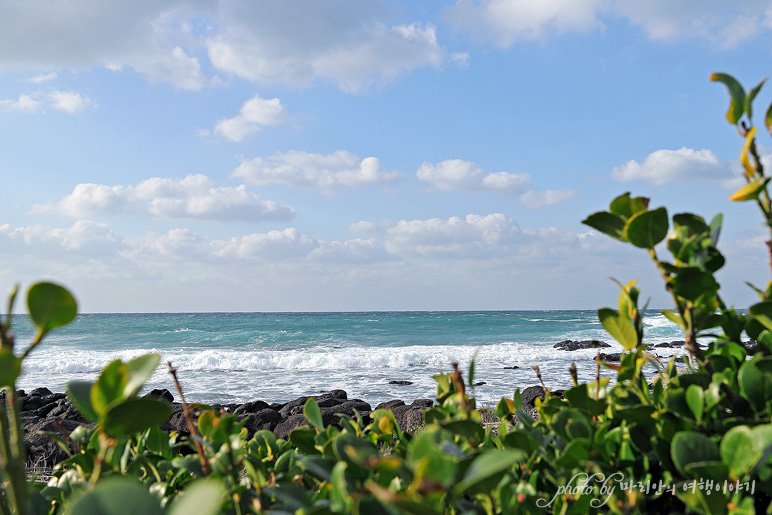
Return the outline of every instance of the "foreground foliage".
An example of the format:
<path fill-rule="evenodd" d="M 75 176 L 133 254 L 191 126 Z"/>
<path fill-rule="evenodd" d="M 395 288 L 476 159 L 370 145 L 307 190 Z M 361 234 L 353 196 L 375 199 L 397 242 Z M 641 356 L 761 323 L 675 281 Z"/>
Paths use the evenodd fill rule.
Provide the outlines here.
<path fill-rule="evenodd" d="M 93 427 L 81 427 L 67 435 L 51 435 L 71 457 L 59 464 L 48 484 L 27 483 L 24 474 L 24 451 L 14 386 L 23 360 L 49 331 L 75 318 L 75 301 L 64 288 L 48 283 L 35 284 L 27 293 L 30 316 L 38 330 L 26 351 L 16 356 L 9 314 L 0 328 L 0 386 L 6 388 L 6 409 L 0 413 L 0 468 L 2 478 L 1 513 L 182 513 L 417 514 L 466 513 L 740 513 L 772 512 L 772 282 L 757 291 L 761 301 L 740 313 L 724 304 L 714 275 L 725 263 L 717 247 L 722 220 L 720 214 L 709 222 L 691 213 L 668 215 L 666 208 L 649 209 L 649 199 L 625 194 L 613 199 L 608 210 L 590 215 L 584 223 L 618 240 L 646 251 L 659 271 L 675 307 L 663 313 L 683 329 L 688 353 L 682 365 L 672 359 L 665 365 L 645 350 L 640 292 L 634 281 L 622 284 L 617 306 L 597 311 L 602 325 L 624 348 L 619 365 L 598 362 L 618 372 L 615 384 L 599 376 L 589 384 L 578 384 L 573 366 L 574 387 L 555 397 L 544 387 L 544 400 L 536 400 L 538 419 L 524 412 L 519 391 L 497 404 L 498 427 L 482 426 L 481 412 L 464 388 L 475 380 L 473 362 L 465 380 L 459 370 L 437 376 L 437 404 L 424 413 L 425 427 L 413 434 L 401 430 L 390 410 L 378 410 L 365 417 L 340 416 L 339 427 L 324 426 L 319 405 L 310 397 L 303 411 L 310 425 L 293 430 L 286 442 L 268 431 L 259 431 L 250 438 L 238 416 L 199 405 L 187 407 L 192 436 L 185 438 L 158 429 L 171 412 L 167 402 L 136 396 L 161 359 L 153 354 L 108 364 L 94 383 L 70 382 L 66 393 Z M 747 92 L 729 75 L 715 74 L 712 78 L 728 86 L 732 100 L 727 117 L 745 140 L 741 156 L 748 184 L 729 198 L 756 202 L 772 229 L 772 210 L 762 163 L 756 149 L 751 103 L 762 85 Z M 668 259 L 655 250 L 665 239 Z M 764 125 L 772 126 L 769 110 Z M 755 342 L 743 343 L 744 334 Z"/>

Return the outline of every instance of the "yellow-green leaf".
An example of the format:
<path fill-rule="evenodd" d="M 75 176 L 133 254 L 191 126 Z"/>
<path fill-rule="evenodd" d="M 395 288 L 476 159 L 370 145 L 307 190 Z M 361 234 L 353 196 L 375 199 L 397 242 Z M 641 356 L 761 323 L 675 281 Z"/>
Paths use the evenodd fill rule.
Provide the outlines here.
<path fill-rule="evenodd" d="M 635 329 L 627 318 L 621 315 L 615 310 L 608 308 L 603 308 L 598 310 L 598 318 L 605 329 L 627 350 L 633 350 L 637 345 L 638 341 Z"/>
<path fill-rule="evenodd" d="M 743 88 L 737 80 L 730 75 L 723 73 L 713 73 L 710 77 L 710 81 L 715 81 L 722 82 L 727 88 L 730 94 L 731 99 L 729 108 L 726 115 L 727 120 L 732 124 L 736 125 L 742 116 L 744 111 L 745 103 L 745 93 Z"/>
<path fill-rule="evenodd" d="M 745 176 L 749 179 L 755 175 L 756 171 L 756 166 L 750 162 L 750 150 L 754 140 L 757 128 L 753 127 L 746 134 L 745 141 L 740 156 L 740 160 L 745 170 Z"/>
<path fill-rule="evenodd" d="M 772 178 L 768 177 L 764 177 L 753 180 L 741 188 L 729 197 L 729 200 L 738 201 L 756 200 L 763 190 L 764 191 L 768 183 Z"/>

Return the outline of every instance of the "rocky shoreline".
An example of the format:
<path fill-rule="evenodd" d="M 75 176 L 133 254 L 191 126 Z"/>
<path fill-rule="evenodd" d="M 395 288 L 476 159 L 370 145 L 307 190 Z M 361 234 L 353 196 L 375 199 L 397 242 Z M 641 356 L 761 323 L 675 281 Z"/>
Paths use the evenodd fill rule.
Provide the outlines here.
<path fill-rule="evenodd" d="M 20 389 L 21 419 L 28 455 L 28 466 L 35 468 L 49 468 L 68 456 L 51 438 L 40 432 L 57 432 L 66 435 L 80 425 L 90 425 L 63 393 L 54 393 L 46 388 L 37 388 L 27 392 Z M 313 396 L 319 405 L 325 425 L 338 424 L 338 413 L 354 417 L 354 409 L 368 422 L 370 412 L 379 409 L 390 409 L 403 430 L 412 432 L 423 425 L 423 412 L 434 404 L 433 399 L 417 399 L 408 404 L 401 400 L 393 400 L 373 406 L 360 399 L 351 399 L 344 390 L 336 389 Z M 280 438 L 287 439 L 291 430 L 308 423 L 302 411 L 305 403 L 309 397 L 300 397 L 286 403 L 269 403 L 259 400 L 238 404 L 213 404 L 214 408 L 238 415 L 243 422 L 250 436 L 260 430 L 270 430 Z M 164 399 L 172 405 L 173 411 L 169 421 L 160 426 L 165 432 L 175 431 L 184 436 L 189 434 L 182 406 L 168 390 L 154 390 L 146 395 Z M 604 342 L 595 340 L 579 341 L 566 340 L 553 346 L 569 352 L 582 349 L 610 347 Z M 529 386 L 521 391 L 524 411 L 531 413 L 535 411 L 533 404 L 538 396 L 543 398 L 542 386 Z M 662 342 L 652 347 L 681 347 L 684 341 Z M 614 361 L 619 360 L 619 355 L 602 353 L 601 360 Z M 498 419 L 488 410 L 485 422 L 495 423 Z M 4 399 L 5 392 L 0 392 L 0 401 Z M 517 365 L 503 367 L 517 369 Z M 551 392 L 560 395 L 560 391 Z"/>

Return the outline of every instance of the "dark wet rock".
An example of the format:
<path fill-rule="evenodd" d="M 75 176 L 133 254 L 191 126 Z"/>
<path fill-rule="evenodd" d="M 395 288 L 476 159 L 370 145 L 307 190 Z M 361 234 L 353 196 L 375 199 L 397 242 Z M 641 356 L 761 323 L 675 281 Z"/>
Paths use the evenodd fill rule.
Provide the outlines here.
<path fill-rule="evenodd" d="M 59 462 L 68 458 L 67 453 L 53 440 L 44 434 L 38 434 L 41 432 L 49 432 L 56 433 L 62 436 L 64 433 L 69 434 L 81 424 L 75 421 L 64 419 L 60 420 L 42 419 L 23 425 L 24 438 L 27 446 L 27 461 L 28 465 L 33 471 L 38 468 L 43 469 L 49 469 Z M 65 433 L 60 432 L 57 426 L 61 427 Z M 70 451 L 75 452 L 74 448 L 70 445 Z"/>
<path fill-rule="evenodd" d="M 619 362 L 621 358 L 621 353 L 612 353 L 608 354 L 604 353 L 600 353 L 599 356 L 601 361 L 612 362 Z M 596 356 L 592 359 L 597 360 L 598 356 Z"/>
<path fill-rule="evenodd" d="M 430 399 L 418 399 L 408 406 L 404 404 L 390 408 L 397 422 L 402 430 L 408 432 L 413 433 L 419 428 L 424 426 L 423 413 L 425 411 L 434 405 L 434 401 Z"/>
<path fill-rule="evenodd" d="M 265 430 L 273 431 L 278 424 L 282 421 L 281 415 L 276 411 L 269 408 L 265 408 L 253 414 L 248 415 L 246 419 L 245 426 L 247 428 L 250 439 L 256 431 Z"/>
<path fill-rule="evenodd" d="M 165 389 L 153 389 L 143 397 L 147 397 L 158 398 L 164 400 L 170 403 L 174 402 L 174 396 L 169 390 Z"/>
<path fill-rule="evenodd" d="M 539 385 L 531 386 L 521 390 L 522 408 L 526 413 L 532 414 L 535 410 L 535 401 L 537 397 L 543 401 L 545 397 L 543 387 Z M 554 390 L 550 391 L 551 396 L 563 397 L 564 390 Z"/>
<path fill-rule="evenodd" d="M 40 397 L 52 395 L 52 392 L 47 388 L 42 387 L 44 388 L 36 388 L 31 391 L 28 395 L 34 397 Z"/>
<path fill-rule="evenodd" d="M 313 396 L 321 408 L 335 406 L 344 402 L 347 400 L 347 395 L 345 391 L 341 390 L 333 390 L 328 393 L 320 395 Z M 301 409 L 300 413 L 302 413 L 302 408 L 310 397 L 301 397 L 287 403 L 277 411 L 285 418 L 291 416 L 294 408 L 300 407 Z M 297 410 L 295 410 L 295 414 L 297 414 Z"/>
<path fill-rule="evenodd" d="M 397 399 L 381 403 L 376 406 L 375 410 L 386 409 L 390 410 L 397 407 L 405 406 L 404 401 Z"/>
<path fill-rule="evenodd" d="M 565 340 L 553 345 L 553 348 L 568 351 L 574 351 L 584 349 L 589 349 L 606 347 L 610 347 L 610 345 L 600 340 L 585 340 L 581 341 Z"/>
<path fill-rule="evenodd" d="M 388 382 L 388 384 L 392 385 L 396 385 L 405 386 L 412 385 L 413 383 L 412 381 L 400 380 L 393 380 Z"/>
<path fill-rule="evenodd" d="M 520 369 L 520 367 L 518 366 L 505 366 L 504 369 L 508 369 L 513 370 Z"/>
<path fill-rule="evenodd" d="M 325 426 L 332 425 L 339 427 L 340 414 L 346 415 L 350 417 L 355 417 L 354 409 L 361 415 L 369 415 L 371 408 L 370 404 L 360 400 L 354 399 L 349 399 L 332 406 L 320 407 L 323 422 Z M 310 424 L 302 413 L 302 406 L 294 406 L 301 408 L 301 413 L 292 414 L 277 424 L 273 429 L 275 435 L 279 438 L 287 439 L 290 432 L 298 427 Z"/>
<path fill-rule="evenodd" d="M 476 386 L 482 386 L 487 384 L 486 382 L 482 381 L 476 383 L 472 386 L 478 387 Z"/>
<path fill-rule="evenodd" d="M 656 348 L 680 348 L 684 346 L 686 341 L 678 341 L 664 342 L 657 344 L 656 344 L 652 347 Z"/>
<path fill-rule="evenodd" d="M 233 410 L 233 413 L 240 415 L 244 414 L 248 414 L 257 413 L 262 410 L 266 409 L 270 409 L 269 403 L 260 400 L 246 403 L 240 405 Z"/>

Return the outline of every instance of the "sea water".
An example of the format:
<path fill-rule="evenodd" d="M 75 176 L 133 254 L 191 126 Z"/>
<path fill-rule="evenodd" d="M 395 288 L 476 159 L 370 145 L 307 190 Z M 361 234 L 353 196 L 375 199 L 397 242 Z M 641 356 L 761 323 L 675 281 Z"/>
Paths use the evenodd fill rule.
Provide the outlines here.
<path fill-rule="evenodd" d="M 511 397 L 515 389 L 539 384 L 532 366 L 538 365 L 546 386 L 555 389 L 572 385 L 568 366 L 576 361 L 580 382 L 596 379 L 595 350 L 564 351 L 553 348 L 557 341 L 599 339 L 612 345 L 601 352 L 614 353 L 623 350 L 602 328 L 594 311 L 518 311 L 422 312 L 101 314 L 82 314 L 70 325 L 51 332 L 25 362 L 19 388 L 27 389 L 44 386 L 55 392 L 64 390 L 67 381 L 93 381 L 108 362 L 119 357 L 124 361 L 149 352 L 159 353 L 163 360 L 145 388 L 165 388 L 176 393 L 167 365 L 168 361 L 177 369 L 187 400 L 210 403 L 237 403 L 260 399 L 269 402 L 282 402 L 332 389 L 344 389 L 351 398 L 359 398 L 374 405 L 392 399 L 434 398 L 437 386 L 431 375 L 452 370 L 452 362 L 457 362 L 466 377 L 473 357 L 475 361 L 475 382 L 485 382 L 472 390 L 480 405 L 493 405 L 503 396 Z M 653 313 L 645 317 L 645 343 L 655 343 L 684 339 L 680 329 L 660 314 Z M 14 316 L 17 347 L 23 349 L 34 331 L 25 316 Z M 663 357 L 686 352 L 682 349 L 657 348 L 656 352 Z M 602 376 L 615 376 L 614 371 L 602 370 Z"/>

